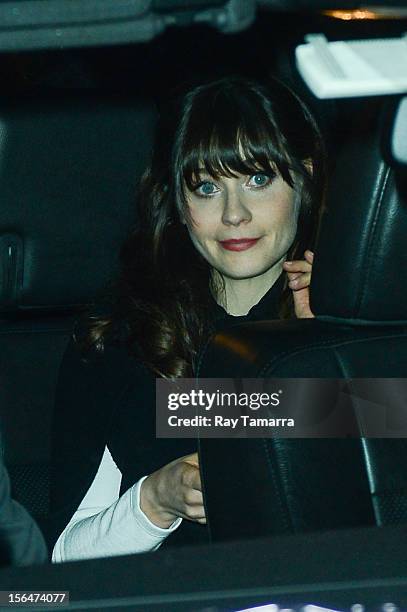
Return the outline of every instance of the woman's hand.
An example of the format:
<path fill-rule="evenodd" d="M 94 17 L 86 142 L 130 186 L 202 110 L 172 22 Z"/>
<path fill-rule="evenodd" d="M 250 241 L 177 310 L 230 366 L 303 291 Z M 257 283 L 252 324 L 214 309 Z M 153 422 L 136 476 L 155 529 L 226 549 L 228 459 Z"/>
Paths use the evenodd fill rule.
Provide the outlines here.
<path fill-rule="evenodd" d="M 174 521 L 179 517 L 203 524 L 206 524 L 197 452 L 180 458 L 170 463 L 148 476 L 142 483 L 140 495 L 140 503 L 141 509 L 151 522 L 162 528 L 169 528 Z"/>
<path fill-rule="evenodd" d="M 313 318 L 314 316 L 310 309 L 309 300 L 309 288 L 311 277 L 312 267 L 314 256 L 313 252 L 307 249 L 304 254 L 305 260 L 285 261 L 283 266 L 287 273 L 289 281 L 288 285 L 292 289 L 293 294 L 296 318 Z"/>

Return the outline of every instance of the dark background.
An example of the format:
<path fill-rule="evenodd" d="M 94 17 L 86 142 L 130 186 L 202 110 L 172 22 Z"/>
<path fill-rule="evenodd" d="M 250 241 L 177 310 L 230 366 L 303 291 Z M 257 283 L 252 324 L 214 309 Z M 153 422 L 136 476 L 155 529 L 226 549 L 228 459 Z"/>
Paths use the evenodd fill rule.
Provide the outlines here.
<path fill-rule="evenodd" d="M 407 20 L 366 20 L 344 21 L 332 18 L 316 13 L 294 14 L 258 11 L 256 22 L 248 29 L 237 34 L 223 34 L 209 27 L 195 26 L 188 28 L 172 28 L 150 42 L 130 45 L 40 52 L 3 53 L 0 57 L 0 76 L 3 86 L 3 91 L 30 94 L 49 88 L 89 88 L 133 91 L 159 99 L 175 86 L 186 81 L 219 76 L 233 72 L 258 78 L 274 72 L 289 80 L 293 78 L 294 52 L 295 46 L 303 41 L 305 33 L 324 32 L 330 40 L 363 37 L 398 36 L 406 30 Z"/>
<path fill-rule="evenodd" d="M 376 38 L 401 35 L 407 28 L 407 19 L 360 20 L 346 21 L 332 18 L 316 12 L 300 13 L 282 13 L 259 10 L 254 24 L 247 30 L 234 34 L 223 34 L 210 27 L 194 26 L 187 28 L 172 28 L 148 43 L 92 48 L 12 53 L 0 54 L 0 76 L 3 94 L 29 96 L 44 95 L 46 91 L 87 90 L 132 93 L 137 97 L 150 98 L 158 105 L 168 97 L 170 91 L 179 86 L 229 74 L 240 74 L 255 78 L 263 78 L 271 74 L 278 76 L 304 97 L 319 120 L 327 145 L 330 162 L 334 163 L 335 153 L 356 126 L 359 130 L 363 121 L 369 126 L 369 117 L 376 113 L 389 98 L 371 98 L 335 101 L 315 99 L 296 72 L 294 54 L 295 46 L 304 42 L 304 34 L 323 32 L 331 40 L 363 37 Z"/>

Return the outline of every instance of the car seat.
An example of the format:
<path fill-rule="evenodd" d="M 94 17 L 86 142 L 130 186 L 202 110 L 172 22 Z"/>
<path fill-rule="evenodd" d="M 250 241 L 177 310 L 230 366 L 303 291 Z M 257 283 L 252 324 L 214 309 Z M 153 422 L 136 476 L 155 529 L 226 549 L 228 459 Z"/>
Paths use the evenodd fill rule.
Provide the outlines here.
<path fill-rule="evenodd" d="M 85 92 L 63 93 L 31 98 L 3 99 L 0 105 L 0 141 L 1 145 L 0 184 L 1 199 L 0 210 L 0 379 L 1 427 L 4 438 L 6 464 L 10 474 L 13 497 L 28 509 L 46 533 L 49 504 L 50 453 L 52 413 L 58 369 L 75 320 L 87 305 L 97 301 L 115 270 L 119 247 L 134 221 L 135 187 L 145 166 L 151 145 L 155 114 L 151 101 L 124 96 Z"/>
<path fill-rule="evenodd" d="M 311 289 L 311 306 L 316 319 L 260 322 L 238 325 L 217 334 L 202 355 L 198 377 L 244 378 L 355 379 L 398 378 L 400 401 L 405 408 L 407 396 L 405 378 L 407 371 L 407 289 L 404 281 L 407 262 L 407 168 L 398 166 L 383 154 L 391 122 L 385 122 L 381 113 L 358 116 L 358 129 L 349 132 L 345 145 L 338 155 L 316 246 Z M 200 439 L 200 458 L 208 523 L 213 541 L 295 532 L 395 523 L 407 520 L 407 442 L 403 437 L 402 423 L 393 427 L 388 422 L 387 438 L 366 437 L 323 439 L 260 438 L 256 439 Z M 372 382 L 370 394 L 381 393 L 384 384 Z"/>

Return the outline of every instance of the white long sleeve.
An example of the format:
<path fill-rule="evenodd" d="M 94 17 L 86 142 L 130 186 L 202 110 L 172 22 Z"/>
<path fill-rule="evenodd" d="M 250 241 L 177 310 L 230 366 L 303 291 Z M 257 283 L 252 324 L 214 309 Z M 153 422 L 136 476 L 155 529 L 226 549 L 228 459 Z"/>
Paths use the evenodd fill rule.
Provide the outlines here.
<path fill-rule="evenodd" d="M 182 520 L 178 519 L 167 529 L 163 529 L 153 524 L 140 509 L 140 488 L 145 476 L 119 497 L 122 474 L 115 464 L 110 452 L 106 445 L 98 471 L 89 489 L 72 518 L 58 539 L 53 550 L 52 562 L 60 562 L 145 552 L 156 550 L 167 536 L 179 526 Z"/>

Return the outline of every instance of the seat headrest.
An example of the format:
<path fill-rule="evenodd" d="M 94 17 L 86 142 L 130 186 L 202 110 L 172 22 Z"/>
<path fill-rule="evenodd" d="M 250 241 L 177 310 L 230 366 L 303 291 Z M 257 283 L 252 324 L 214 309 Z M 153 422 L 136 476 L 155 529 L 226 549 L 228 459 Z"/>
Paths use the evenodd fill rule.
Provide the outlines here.
<path fill-rule="evenodd" d="M 364 324 L 407 322 L 407 289 L 405 284 L 407 264 L 407 168 L 392 168 L 383 160 L 379 122 L 375 120 L 374 125 L 364 125 L 354 137 L 348 139 L 346 146 L 338 157 L 335 171 L 328 190 L 326 208 L 323 215 L 318 239 L 315 248 L 316 253 L 311 286 L 311 306 L 314 313 L 320 318 Z"/>
<path fill-rule="evenodd" d="M 383 141 L 384 151 L 391 165 L 407 164 L 407 96 L 397 99 L 389 108 L 388 118 Z"/>
<path fill-rule="evenodd" d="M 114 271 L 121 243 L 135 221 L 134 203 L 138 179 L 145 168 L 152 144 L 155 116 L 152 103 L 131 97 L 81 92 L 69 98 L 65 96 L 1 101 L 0 109 L 0 310 L 23 311 L 41 308 L 66 307 L 90 303 L 104 286 Z"/>

